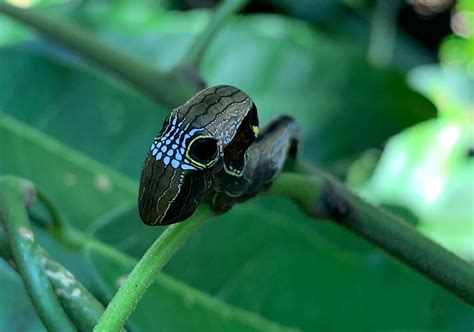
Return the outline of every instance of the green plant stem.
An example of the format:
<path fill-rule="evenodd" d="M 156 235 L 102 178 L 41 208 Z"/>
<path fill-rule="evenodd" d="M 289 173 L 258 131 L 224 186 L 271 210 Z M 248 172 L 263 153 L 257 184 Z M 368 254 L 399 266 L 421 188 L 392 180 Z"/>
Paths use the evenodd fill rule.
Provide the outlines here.
<path fill-rule="evenodd" d="M 153 99 L 170 107 L 175 107 L 181 104 L 194 94 L 198 88 L 197 82 L 190 77 L 188 72 L 179 69 L 168 72 L 161 72 L 152 67 L 145 64 L 109 46 L 88 32 L 57 18 L 47 16 L 32 9 L 21 9 L 0 1 L 0 12 L 34 28 L 46 37 L 62 46 L 72 49 L 84 58 L 89 60 L 111 72 L 121 79 L 129 83 Z"/>
<path fill-rule="evenodd" d="M 204 54 L 211 42 L 227 21 L 229 17 L 242 9 L 250 0 L 225 0 L 219 5 L 206 28 L 195 38 L 188 51 L 184 59 L 183 63 L 195 68 L 199 68 Z"/>
<path fill-rule="evenodd" d="M 74 327 L 64 311 L 58 299 L 46 273 L 42 267 L 41 259 L 36 254 L 36 246 L 33 233 L 31 230 L 25 205 L 30 200 L 34 197 L 34 193 L 33 186 L 28 181 L 8 176 L 0 177 L 0 208 L 3 221 L 8 235 L 13 257 L 16 265 L 20 273 L 28 293 L 37 312 L 42 321 L 48 330 L 53 331 L 75 331 Z"/>
<path fill-rule="evenodd" d="M 101 331 L 105 332 L 114 331 L 119 331 L 123 326 L 145 292 L 152 284 L 161 270 L 183 243 L 201 226 L 213 215 L 210 209 L 207 205 L 201 205 L 190 219 L 185 222 L 179 223 L 169 226 L 147 251 L 129 275 L 126 281 L 118 291 L 112 300 L 109 304 L 94 331 Z"/>
<path fill-rule="evenodd" d="M 104 308 L 100 302 L 74 277 L 72 273 L 60 264 L 50 258 L 44 250 L 40 246 L 36 246 L 36 250 L 32 253 L 42 264 L 43 270 L 45 270 L 53 289 L 66 313 L 80 331 L 91 331 L 96 324 L 103 313 Z M 14 259 L 8 239 L 7 234 L 0 223 L 0 256 L 11 263 L 12 267 L 19 273 L 17 265 L 14 263 Z"/>
<path fill-rule="evenodd" d="M 58 297 L 63 308 L 76 327 L 80 331 L 91 331 L 98 322 L 104 311 L 104 306 L 76 279 L 72 273 L 60 264 L 50 259 L 46 258 L 44 266 L 50 281 Z M 47 255 L 42 256 L 47 258 Z"/>
<path fill-rule="evenodd" d="M 468 303 L 474 306 L 474 266 L 424 236 L 408 224 L 396 216 L 389 213 L 382 209 L 373 206 L 350 192 L 341 184 L 335 180 L 323 174 L 311 176 L 292 173 L 282 173 L 275 181 L 268 193 L 284 196 L 291 199 L 304 211 L 310 216 L 316 219 L 328 219 L 344 227 L 371 242 L 408 265 Z"/>

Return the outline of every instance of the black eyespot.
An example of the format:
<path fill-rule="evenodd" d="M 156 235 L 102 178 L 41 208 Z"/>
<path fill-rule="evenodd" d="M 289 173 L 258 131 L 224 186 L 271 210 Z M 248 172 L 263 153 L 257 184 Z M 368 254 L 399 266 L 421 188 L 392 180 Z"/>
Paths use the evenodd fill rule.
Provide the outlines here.
<path fill-rule="evenodd" d="M 198 162 L 206 165 L 214 161 L 218 154 L 218 148 L 216 140 L 212 138 L 208 137 L 198 138 L 193 141 L 189 149 L 189 156 L 193 159 Z"/>

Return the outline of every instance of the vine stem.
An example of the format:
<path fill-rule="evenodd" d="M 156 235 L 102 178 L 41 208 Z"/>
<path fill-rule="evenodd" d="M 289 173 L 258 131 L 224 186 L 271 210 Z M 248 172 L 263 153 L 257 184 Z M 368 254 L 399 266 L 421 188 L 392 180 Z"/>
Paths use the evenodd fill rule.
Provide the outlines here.
<path fill-rule="evenodd" d="M 147 289 L 152 285 L 158 274 L 183 243 L 200 227 L 213 215 L 210 209 L 207 205 L 201 205 L 196 211 L 193 216 L 184 222 L 171 225 L 162 234 L 150 247 L 131 272 L 126 280 L 107 307 L 103 315 L 94 329 L 94 331 L 99 332 L 120 331 L 144 294 Z"/>
<path fill-rule="evenodd" d="M 44 269 L 42 265 L 41 258 L 37 253 L 37 249 L 33 233 L 30 226 L 28 215 L 26 209 L 26 205 L 32 202 L 34 198 L 34 189 L 32 184 L 25 180 L 10 176 L 0 177 L 0 215 L 3 220 L 7 232 L 11 247 L 11 252 L 17 268 L 20 273 L 29 296 L 39 316 L 49 331 L 75 331 L 75 328 L 63 309 Z"/>
<path fill-rule="evenodd" d="M 474 266 L 424 236 L 408 224 L 396 216 L 380 208 L 373 206 L 347 190 L 341 183 L 322 173 L 315 175 L 288 173 L 282 173 L 275 181 L 269 191 L 270 194 L 276 194 L 291 199 L 305 212 L 312 218 L 330 220 L 371 242 L 408 265 L 469 304 L 474 305 Z"/>
<path fill-rule="evenodd" d="M 72 321 L 79 331 L 91 331 L 105 310 L 100 302 L 76 279 L 72 273 L 63 266 L 49 257 L 45 250 L 40 246 L 36 244 L 36 248 L 31 253 L 30 260 L 35 259 L 40 261 L 42 268 L 45 272 L 65 312 Z M 21 275 L 17 264 L 15 264 L 11 246 L 7 235 L 0 222 L 0 256 L 11 264 L 12 268 Z M 59 313 L 54 312 L 55 316 Z"/>

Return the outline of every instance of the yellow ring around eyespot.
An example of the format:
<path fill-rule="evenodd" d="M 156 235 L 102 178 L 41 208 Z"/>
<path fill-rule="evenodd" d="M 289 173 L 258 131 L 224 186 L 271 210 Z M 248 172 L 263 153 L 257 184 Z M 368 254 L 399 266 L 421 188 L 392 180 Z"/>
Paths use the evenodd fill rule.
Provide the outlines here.
<path fill-rule="evenodd" d="M 208 135 L 203 135 L 201 136 L 197 136 L 192 139 L 189 143 L 186 148 L 185 156 L 186 158 L 192 165 L 197 167 L 201 169 L 212 166 L 217 162 L 220 156 L 219 153 L 219 146 L 217 146 L 218 150 L 218 153 L 217 153 L 215 158 L 208 163 L 206 164 L 201 163 L 193 159 L 189 154 L 190 147 L 192 146 L 193 142 L 199 139 L 209 138 L 214 139 L 212 136 Z"/>

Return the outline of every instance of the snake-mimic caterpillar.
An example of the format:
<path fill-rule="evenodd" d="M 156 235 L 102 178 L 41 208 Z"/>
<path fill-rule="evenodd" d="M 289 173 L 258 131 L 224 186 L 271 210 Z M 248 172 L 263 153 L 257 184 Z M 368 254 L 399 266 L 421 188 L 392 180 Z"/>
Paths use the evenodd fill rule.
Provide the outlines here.
<path fill-rule="evenodd" d="M 288 156 L 295 157 L 299 131 L 297 123 L 291 117 L 283 116 L 273 121 L 258 134 L 258 119 L 256 106 L 249 96 L 237 88 L 225 85 L 203 89 L 183 105 L 173 110 L 164 123 L 161 131 L 156 137 L 144 161 L 141 174 L 138 202 L 140 216 L 143 222 L 149 225 L 167 225 L 185 220 L 192 214 L 201 202 L 208 202 L 216 213 L 221 213 L 231 208 L 235 203 L 247 200 L 269 185 L 283 167 Z"/>

